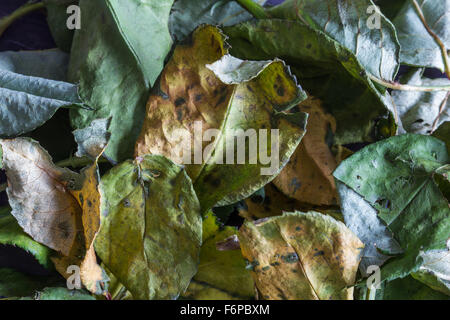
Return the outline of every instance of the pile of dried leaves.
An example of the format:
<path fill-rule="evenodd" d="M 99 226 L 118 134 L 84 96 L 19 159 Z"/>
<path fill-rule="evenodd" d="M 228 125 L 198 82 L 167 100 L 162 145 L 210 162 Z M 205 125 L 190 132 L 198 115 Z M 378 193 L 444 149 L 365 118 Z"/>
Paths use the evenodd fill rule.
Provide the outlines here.
<path fill-rule="evenodd" d="M 450 294 L 450 157 L 450 79 L 426 77 L 427 69 L 438 68 L 450 77 L 450 0 L 386 0 L 375 3 L 371 0 L 287 0 L 277 6 L 259 6 L 258 1 L 174 0 L 48 0 L 25 5 L 47 9 L 48 22 L 59 49 L 44 51 L 0 52 L 0 163 L 7 176 L 6 190 L 9 205 L 0 209 L 0 244 L 21 247 L 51 272 L 49 276 L 31 276 L 9 268 L 0 268 L 0 296 L 12 299 L 434 299 L 448 299 Z M 242 159 L 242 153 L 227 153 L 227 130 L 253 130 L 278 134 L 278 150 L 260 147 L 257 159 L 224 163 L 223 156 Z M 77 153 L 64 137 L 68 132 L 54 130 L 54 116 L 69 111 Z M 67 6 L 79 5 L 82 27 L 74 32 L 66 28 Z M 278 166 L 269 171 L 267 155 L 278 151 Z M 182 152 L 189 143 L 193 146 L 191 164 Z M 245 150 L 250 154 L 257 146 L 249 135 Z M 55 270 L 78 289 L 70 291 Z M 398 72 L 401 65 L 408 66 L 399 80 Z M 203 151 L 199 160 L 197 147 Z"/>

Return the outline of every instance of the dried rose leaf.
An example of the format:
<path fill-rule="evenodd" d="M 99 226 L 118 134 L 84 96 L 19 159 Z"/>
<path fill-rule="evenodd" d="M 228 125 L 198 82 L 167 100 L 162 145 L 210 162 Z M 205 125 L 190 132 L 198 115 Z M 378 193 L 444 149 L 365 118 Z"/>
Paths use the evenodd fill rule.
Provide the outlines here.
<path fill-rule="evenodd" d="M 265 299 L 278 299 L 337 300 L 341 299 L 348 300 L 353 299 L 353 290 L 350 286 L 354 284 L 362 250 L 364 245 L 345 225 L 329 216 L 314 212 L 303 213 L 295 212 L 254 222 L 247 222 L 240 228 L 239 237 L 243 255 L 249 262 L 252 267 L 252 274 L 261 297 Z"/>
<path fill-rule="evenodd" d="M 174 299 L 185 291 L 196 272 L 202 239 L 202 223 L 198 199 L 193 189 L 191 181 L 183 169 L 165 157 L 148 155 L 133 161 L 129 160 L 115 167 L 102 178 L 102 187 L 105 197 L 105 205 L 102 210 L 101 227 L 95 242 L 95 249 L 105 266 L 135 299 Z"/>
<path fill-rule="evenodd" d="M 67 169 L 63 169 L 54 165 L 49 154 L 35 141 L 25 138 L 18 138 L 11 140 L 0 140 L 0 144 L 3 150 L 3 163 L 8 179 L 8 187 L 7 192 L 13 215 L 17 220 L 20 226 L 35 240 L 63 254 L 68 255 L 74 243 L 77 230 L 77 217 L 81 217 L 81 209 L 77 201 L 68 190 L 81 181 L 78 174 Z"/>
<path fill-rule="evenodd" d="M 327 143 L 327 137 L 335 132 L 336 128 L 336 122 L 333 116 L 327 113 L 322 106 L 320 100 L 310 96 L 310 97 L 298 106 L 300 110 L 309 114 L 307 128 L 307 132 L 299 145 L 287 164 L 273 182 L 277 188 L 281 190 L 284 194 L 301 202 L 316 205 L 337 205 L 337 192 L 332 172 L 337 168 L 337 162 Z"/>
<path fill-rule="evenodd" d="M 193 33 L 192 38 L 187 44 L 177 46 L 171 59 L 166 66 L 162 74 L 158 93 L 151 96 L 147 105 L 147 114 L 141 134 L 136 145 L 136 155 L 155 154 L 164 155 L 176 163 L 186 165 L 186 170 L 192 180 L 204 212 L 215 205 L 225 205 L 234 203 L 249 196 L 273 179 L 285 164 L 303 136 L 307 117 L 304 113 L 287 114 L 283 112 L 306 98 L 306 94 L 296 83 L 295 79 L 281 60 L 267 61 L 242 61 L 229 55 L 225 37 L 218 28 L 211 26 L 201 26 Z M 257 134 L 262 130 L 266 130 L 267 142 L 275 145 L 271 129 L 279 129 L 279 163 L 262 164 L 260 152 L 256 155 L 256 159 L 250 160 L 253 155 L 248 152 L 249 147 L 245 146 L 245 165 L 237 164 L 236 153 L 233 149 L 233 165 L 226 158 L 226 141 L 235 129 L 243 133 L 254 129 Z M 269 169 L 273 172 L 266 175 L 261 174 L 261 170 Z M 208 129 L 218 129 L 214 134 Z M 247 138 L 243 134 L 239 137 Z"/>

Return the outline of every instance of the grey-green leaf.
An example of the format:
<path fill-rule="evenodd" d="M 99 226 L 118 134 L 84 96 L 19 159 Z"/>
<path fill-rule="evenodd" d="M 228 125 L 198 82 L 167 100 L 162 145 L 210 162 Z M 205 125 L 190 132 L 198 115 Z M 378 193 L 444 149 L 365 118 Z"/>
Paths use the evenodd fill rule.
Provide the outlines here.
<path fill-rule="evenodd" d="M 60 107 L 73 105 L 79 102 L 76 85 L 65 82 L 65 73 L 67 69 L 68 55 L 58 50 L 49 50 L 45 51 L 7 52 L 0 53 L 0 137 L 14 137 L 32 131 L 49 120 Z"/>
<path fill-rule="evenodd" d="M 201 24 L 230 26 L 245 21 L 249 20 L 253 17 L 248 12 L 235 1 L 221 0 L 179 0 L 174 3 L 170 17 L 169 24 L 170 30 L 174 39 L 181 41 Z M 253 0 L 256 2 L 262 2 L 260 1 Z"/>
<path fill-rule="evenodd" d="M 173 0 L 157 1 L 154 5 L 146 4 L 140 12 L 137 1 L 127 1 L 133 10 L 127 11 L 127 7 L 121 5 L 122 1 L 96 0 L 80 0 L 80 7 L 83 14 L 82 21 L 83 27 L 75 33 L 69 70 L 69 76 L 72 81 L 79 83 L 79 92 L 81 100 L 96 110 L 72 110 L 71 117 L 72 125 L 78 129 L 87 127 L 94 119 L 112 117 L 110 130 L 111 136 L 105 155 L 115 161 L 121 161 L 131 157 L 133 153 L 133 146 L 141 128 L 145 110 L 145 106 L 150 90 L 149 84 L 153 82 L 161 70 L 165 56 L 164 52 L 170 48 L 170 35 L 164 31 L 167 25 L 168 15 L 168 5 Z M 134 22 L 143 23 L 146 29 L 133 29 Z"/>
<path fill-rule="evenodd" d="M 422 282 L 435 290 L 439 291 L 446 294 L 450 296 L 450 249 L 446 249 L 442 250 L 431 250 L 427 252 L 424 252 L 419 256 L 423 259 L 423 263 L 418 271 L 412 274 L 414 278 Z M 450 245 L 450 239 L 449 242 Z"/>
<path fill-rule="evenodd" d="M 367 277 L 369 266 L 374 265 L 380 266 L 390 258 L 377 250 L 379 247 L 384 252 L 395 254 L 401 253 L 402 250 L 393 237 L 392 233 L 378 217 L 377 212 L 372 206 L 357 193 L 341 182 L 337 181 L 337 187 L 340 199 L 342 213 L 347 227 L 356 234 L 365 245 L 361 261 L 359 268 L 362 275 Z"/>
<path fill-rule="evenodd" d="M 392 96 L 397 109 L 399 118 L 405 131 L 411 133 L 426 134 L 430 134 L 436 130 L 443 122 L 450 121 L 450 101 L 449 99 L 450 93 L 446 91 L 420 92 L 415 91 L 393 91 Z M 423 78 L 423 69 L 414 69 L 402 77 L 401 81 L 410 85 L 421 86 L 431 86 L 450 85 L 450 80 L 442 78 L 434 79 Z"/>
<path fill-rule="evenodd" d="M 321 1 L 309 0 L 287 0 L 282 4 L 267 11 L 272 17 L 296 20 L 300 20 L 314 28 L 322 31 L 346 48 L 355 54 L 359 61 L 370 74 L 389 81 L 395 79 L 399 66 L 399 57 L 400 47 L 394 26 L 379 10 L 371 0 L 325 0 Z"/>
<path fill-rule="evenodd" d="M 278 57 L 283 58 L 297 77 L 301 79 L 302 87 L 311 95 L 322 100 L 327 112 L 331 113 L 337 120 L 337 128 L 334 138 L 336 144 L 346 144 L 366 141 L 370 142 L 394 134 L 395 130 L 391 116 L 395 111 L 389 93 L 380 93 L 367 76 L 365 71 L 353 53 L 335 41 L 319 30 L 315 30 L 298 21 L 274 19 L 261 20 L 245 22 L 235 26 L 224 28 L 224 32 L 230 37 L 228 41 L 232 45 L 231 54 L 241 59 L 258 60 L 268 60 Z"/>
<path fill-rule="evenodd" d="M 75 155 L 79 157 L 87 156 L 95 160 L 101 153 L 106 146 L 109 140 L 111 135 L 108 131 L 110 125 L 111 119 L 96 119 L 87 127 L 83 129 L 74 130 L 73 134 L 76 142 L 78 146 L 78 149 Z"/>
<path fill-rule="evenodd" d="M 406 1 L 402 9 L 393 22 L 398 32 L 398 36 L 401 46 L 401 50 L 400 59 L 402 63 L 410 65 L 439 68 L 441 70 L 445 70 L 445 60 L 443 54 L 448 55 L 447 51 L 450 47 L 450 20 L 449 16 L 450 8 L 450 0 L 429 1 L 425 0 L 415 0 L 418 8 L 415 6 L 413 1 Z M 442 43 L 445 47 L 445 52 L 442 52 L 441 48 L 432 34 L 439 38 Z M 420 18 L 418 9 L 423 16 L 426 26 Z"/>
<path fill-rule="evenodd" d="M 406 134 L 387 139 L 368 146 L 342 162 L 334 173 L 335 177 L 362 197 L 378 212 L 378 216 L 388 227 L 403 250 L 403 254 L 388 261 L 381 269 L 382 280 L 391 280 L 404 277 L 418 270 L 423 263 L 420 253 L 431 250 L 445 249 L 450 229 L 450 210 L 448 201 L 444 196 L 435 181 L 434 176 L 439 174 L 439 169 L 450 162 L 445 144 L 438 139 L 428 136 Z"/>
<path fill-rule="evenodd" d="M 134 55 L 143 73 L 145 78 L 149 85 L 153 85 L 164 66 L 164 61 L 172 46 L 172 41 L 168 25 L 169 16 L 174 0 L 163 0 L 153 1 L 131 0 L 126 1 L 120 0 L 107 0 L 106 2 L 112 13 L 122 36 L 126 42 L 130 50 Z"/>

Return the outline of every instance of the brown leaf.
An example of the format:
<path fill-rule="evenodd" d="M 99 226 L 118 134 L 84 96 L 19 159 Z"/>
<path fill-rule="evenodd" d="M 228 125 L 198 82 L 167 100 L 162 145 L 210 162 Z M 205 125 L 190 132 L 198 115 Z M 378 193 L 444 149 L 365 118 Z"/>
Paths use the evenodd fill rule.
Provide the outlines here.
<path fill-rule="evenodd" d="M 353 299 L 353 288 L 350 288 L 354 283 L 360 259 L 360 254 L 364 246 L 362 242 L 342 223 L 329 216 L 314 212 L 303 213 L 297 212 L 253 222 L 246 222 L 240 229 L 239 238 L 243 255 L 252 266 L 252 274 L 261 298 L 266 299 L 310 299 L 314 300 L 331 299 Z"/>
<path fill-rule="evenodd" d="M 81 216 L 81 209 L 77 201 L 68 190 L 74 187 L 80 180 L 78 174 L 67 169 L 63 169 L 54 165 L 49 154 L 36 142 L 30 139 L 22 138 L 8 140 L 0 140 L 0 144 L 3 150 L 3 162 L 8 180 L 8 187 L 7 191 L 10 204 L 12 208 L 12 214 L 17 220 L 20 226 L 35 240 L 63 254 L 68 255 L 74 243 L 77 232 L 77 218 Z"/>
<path fill-rule="evenodd" d="M 93 242 L 100 226 L 100 213 L 101 199 L 97 161 L 83 170 L 81 174 L 54 165 L 50 156 L 37 142 L 26 138 L 19 138 L 11 140 L 0 140 L 3 151 L 3 161 L 7 173 L 8 183 L 8 198 L 14 215 L 24 230 L 35 240 L 57 251 L 57 255 L 51 258 L 58 272 L 67 277 L 71 276 L 67 272 L 68 266 L 75 265 L 80 267 L 82 283 L 93 293 L 101 294 L 104 290 L 107 279 L 102 269 L 97 263 Z"/>
<path fill-rule="evenodd" d="M 327 136 L 336 131 L 336 122 L 333 116 L 325 112 L 320 100 L 311 96 L 298 106 L 300 110 L 309 114 L 307 126 L 307 133 L 285 167 L 278 176 L 274 179 L 274 183 L 284 194 L 301 202 L 316 205 L 337 205 L 337 191 L 332 173 L 337 166 L 337 162 L 327 143 Z"/>

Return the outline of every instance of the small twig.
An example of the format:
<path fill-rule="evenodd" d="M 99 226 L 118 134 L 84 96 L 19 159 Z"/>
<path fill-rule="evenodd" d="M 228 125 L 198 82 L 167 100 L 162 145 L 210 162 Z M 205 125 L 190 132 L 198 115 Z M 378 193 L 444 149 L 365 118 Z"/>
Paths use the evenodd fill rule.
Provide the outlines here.
<path fill-rule="evenodd" d="M 440 105 L 439 112 L 436 118 L 433 123 L 432 127 L 431 132 L 433 132 L 437 129 L 437 125 L 441 116 L 444 111 L 447 104 L 447 102 L 450 96 L 450 92 L 447 92 L 447 93 Z"/>
<path fill-rule="evenodd" d="M 428 24 L 424 16 L 421 8 L 417 2 L 416 0 L 412 0 L 412 2 L 415 7 L 417 13 L 419 17 L 427 31 L 433 38 L 440 48 L 444 62 L 446 76 L 450 79 L 450 64 L 448 56 L 447 49 L 442 41 L 431 29 L 428 25 Z"/>
<path fill-rule="evenodd" d="M 373 81 L 385 87 L 396 90 L 405 91 L 417 91 L 424 92 L 445 91 L 450 91 L 450 85 L 438 86 L 416 86 L 398 83 L 399 82 L 392 82 L 380 79 L 370 74 L 368 74 L 369 78 Z"/>
<path fill-rule="evenodd" d="M 45 4 L 41 2 L 37 3 L 29 3 L 25 4 L 19 8 L 9 15 L 1 19 L 0 20 L 0 36 L 4 33 L 7 28 L 17 20 L 31 12 L 37 10 L 41 9 L 45 7 Z"/>
<path fill-rule="evenodd" d="M 236 0 L 238 3 L 257 19 L 265 19 L 269 18 L 269 16 L 263 7 L 259 4 L 250 0 Z"/>

